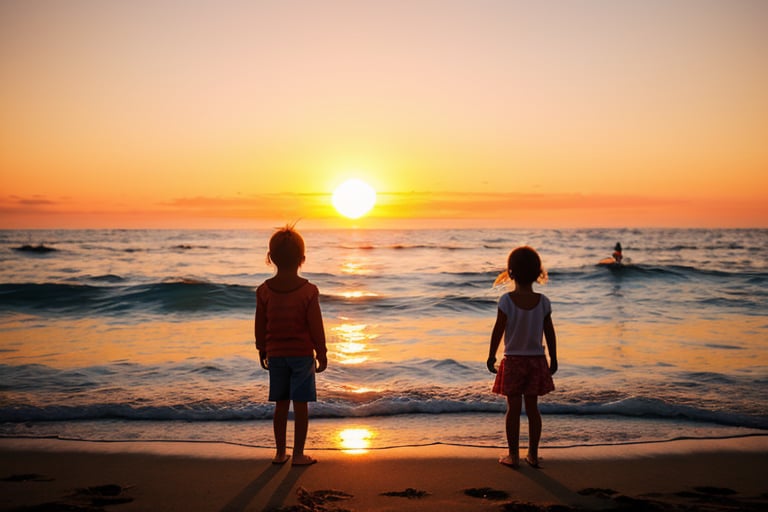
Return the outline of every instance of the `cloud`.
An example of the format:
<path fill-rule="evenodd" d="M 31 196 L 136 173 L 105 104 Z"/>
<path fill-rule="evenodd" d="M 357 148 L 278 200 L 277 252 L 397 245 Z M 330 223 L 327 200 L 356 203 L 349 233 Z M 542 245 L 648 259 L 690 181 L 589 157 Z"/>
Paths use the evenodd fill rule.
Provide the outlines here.
<path fill-rule="evenodd" d="M 462 193 L 458 192 L 440 193 L 415 193 L 382 194 L 380 213 L 395 217 L 453 217 L 494 218 L 507 212 L 514 211 L 612 210 L 666 207 L 683 204 L 685 200 L 626 195 L 545 194 L 519 193 Z"/>
<path fill-rule="evenodd" d="M 14 195 L 0 197 L 0 211 L 5 212 L 15 212 L 46 211 L 50 209 L 44 207 L 55 207 L 61 203 L 43 196 L 22 197 Z"/>
<path fill-rule="evenodd" d="M 159 205 L 165 209 L 197 215 L 229 218 L 234 217 L 265 219 L 290 219 L 302 217 L 327 217 L 333 215 L 329 194 L 311 194 L 288 193 L 284 194 L 264 194 L 248 196 L 226 197 L 211 197 L 201 196 L 176 198 Z"/>

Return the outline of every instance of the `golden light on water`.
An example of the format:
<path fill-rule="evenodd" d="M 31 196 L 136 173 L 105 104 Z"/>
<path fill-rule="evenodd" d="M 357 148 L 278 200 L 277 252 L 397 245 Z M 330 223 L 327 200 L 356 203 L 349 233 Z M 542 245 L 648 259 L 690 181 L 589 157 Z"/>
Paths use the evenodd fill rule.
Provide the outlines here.
<path fill-rule="evenodd" d="M 364 343 L 352 342 L 340 342 L 335 346 L 338 350 L 347 354 L 355 354 L 362 353 L 366 351 L 367 347 Z"/>
<path fill-rule="evenodd" d="M 333 347 L 336 353 L 337 359 L 343 364 L 361 364 L 369 359 L 368 353 L 374 350 L 368 345 L 376 336 L 367 332 L 369 326 L 366 324 L 343 323 L 339 325 L 331 328 L 333 334 L 332 339 Z"/>
<path fill-rule="evenodd" d="M 379 389 L 362 386 L 363 387 L 351 388 L 350 387 L 349 391 L 356 394 L 362 394 L 378 392 L 380 390 Z"/>
<path fill-rule="evenodd" d="M 341 265 L 340 271 L 344 274 L 355 275 L 363 275 L 371 273 L 366 267 L 364 262 L 359 262 L 347 261 Z"/>
<path fill-rule="evenodd" d="M 339 446 L 343 452 L 351 454 L 362 454 L 367 453 L 374 435 L 372 431 L 366 428 L 349 428 L 339 432 L 338 440 Z"/>
<path fill-rule="evenodd" d="M 367 361 L 369 357 L 365 356 L 360 356 L 356 357 L 344 357 L 341 361 L 342 364 L 346 364 L 350 365 L 361 364 Z"/>
<path fill-rule="evenodd" d="M 361 342 L 367 338 L 367 336 L 364 332 L 368 325 L 366 324 L 359 324 L 343 323 L 333 328 L 333 331 L 342 338 L 345 342 Z"/>
<path fill-rule="evenodd" d="M 341 296 L 347 299 L 364 298 L 372 297 L 376 297 L 379 295 L 373 292 L 369 292 L 362 290 L 354 290 L 350 291 L 340 292 Z"/>

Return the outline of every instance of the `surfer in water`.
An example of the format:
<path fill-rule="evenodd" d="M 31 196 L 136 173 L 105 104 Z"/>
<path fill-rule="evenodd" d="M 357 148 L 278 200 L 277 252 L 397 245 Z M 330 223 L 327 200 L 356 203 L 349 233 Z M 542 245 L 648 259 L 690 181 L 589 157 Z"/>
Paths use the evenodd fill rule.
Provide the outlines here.
<path fill-rule="evenodd" d="M 613 251 L 612 256 L 604 258 L 598 262 L 597 266 L 605 266 L 611 268 L 619 268 L 624 265 L 623 260 L 622 247 L 620 242 L 617 242 L 615 246 Z M 630 261 L 627 259 L 627 263 Z"/>
<path fill-rule="evenodd" d="M 623 256 L 622 253 L 622 247 L 620 243 L 621 242 L 617 242 L 614 248 L 614 250 L 612 254 L 613 259 L 614 259 L 616 264 L 621 264 Z"/>

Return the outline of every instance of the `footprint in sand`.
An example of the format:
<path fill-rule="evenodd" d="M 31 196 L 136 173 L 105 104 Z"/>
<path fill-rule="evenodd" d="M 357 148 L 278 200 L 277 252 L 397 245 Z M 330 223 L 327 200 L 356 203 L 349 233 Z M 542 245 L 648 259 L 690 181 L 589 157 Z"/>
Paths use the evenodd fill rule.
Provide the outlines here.
<path fill-rule="evenodd" d="M 402 491 L 390 491 L 381 493 L 382 496 L 402 497 L 410 499 L 418 499 L 429 495 L 429 493 L 425 491 L 412 488 L 408 488 Z"/>
<path fill-rule="evenodd" d="M 504 500 L 509 498 L 509 494 L 502 490 L 497 490 L 490 488 L 485 487 L 483 488 L 475 488 L 465 489 L 464 492 L 467 496 L 478 498 L 486 499 L 496 501 Z"/>

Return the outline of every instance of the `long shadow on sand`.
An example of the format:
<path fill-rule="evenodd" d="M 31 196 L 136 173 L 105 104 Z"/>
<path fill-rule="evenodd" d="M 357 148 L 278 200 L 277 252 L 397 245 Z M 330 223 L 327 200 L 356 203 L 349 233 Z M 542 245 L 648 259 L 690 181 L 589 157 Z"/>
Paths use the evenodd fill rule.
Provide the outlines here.
<path fill-rule="evenodd" d="M 557 480 L 548 475 L 542 470 L 529 467 L 521 467 L 519 471 L 526 477 L 544 489 L 560 502 L 570 504 L 568 506 L 589 508 L 602 503 L 592 497 L 581 495 L 567 487 Z"/>
<path fill-rule="evenodd" d="M 307 468 L 307 466 L 290 466 L 290 463 L 285 466 L 275 465 L 270 463 L 261 473 L 222 508 L 220 512 L 245 512 L 255 499 L 262 498 L 258 501 L 265 503 L 261 510 L 277 509 L 282 506 L 301 475 Z M 270 482 L 278 476 L 285 467 L 290 468 L 269 497 L 260 497 Z"/>

